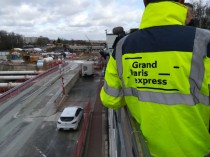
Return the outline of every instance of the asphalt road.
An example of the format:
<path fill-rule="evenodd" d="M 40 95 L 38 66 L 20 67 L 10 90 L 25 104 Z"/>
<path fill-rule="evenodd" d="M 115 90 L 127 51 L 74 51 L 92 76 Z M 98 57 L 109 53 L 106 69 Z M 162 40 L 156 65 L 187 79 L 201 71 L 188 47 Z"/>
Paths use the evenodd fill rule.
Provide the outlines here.
<path fill-rule="evenodd" d="M 56 76 L 60 76 L 58 71 L 56 74 L 50 75 L 44 78 L 29 88 L 20 93 L 9 100 L 5 103 L 0 105 L 0 157 L 63 157 L 67 156 L 69 157 L 73 156 L 74 148 L 80 132 L 80 129 L 76 131 L 57 131 L 56 127 L 56 123 L 58 118 L 62 111 L 65 106 L 80 105 L 85 105 L 87 100 L 90 99 L 91 105 L 95 102 L 99 80 L 97 77 L 93 78 L 83 78 L 79 79 L 73 88 L 68 95 L 67 99 L 64 103 L 62 107 L 58 112 L 56 106 L 52 102 L 53 97 L 58 90 L 61 90 L 61 80 Z M 66 73 L 63 78 L 70 77 L 70 73 Z"/>

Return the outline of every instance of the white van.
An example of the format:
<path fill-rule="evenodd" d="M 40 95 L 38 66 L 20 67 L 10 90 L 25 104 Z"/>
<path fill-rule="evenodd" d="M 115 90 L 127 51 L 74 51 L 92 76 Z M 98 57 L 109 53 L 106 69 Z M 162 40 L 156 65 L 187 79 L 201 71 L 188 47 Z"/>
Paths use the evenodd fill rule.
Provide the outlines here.
<path fill-rule="evenodd" d="M 76 106 L 72 106 L 70 107 L 66 107 L 61 114 L 57 122 L 57 129 L 59 130 L 61 129 L 68 130 L 70 129 L 77 130 L 79 124 L 83 116 L 84 110 L 82 107 Z"/>
<path fill-rule="evenodd" d="M 94 73 L 94 62 L 92 61 L 84 61 L 86 62 L 82 63 L 82 76 L 92 76 Z"/>

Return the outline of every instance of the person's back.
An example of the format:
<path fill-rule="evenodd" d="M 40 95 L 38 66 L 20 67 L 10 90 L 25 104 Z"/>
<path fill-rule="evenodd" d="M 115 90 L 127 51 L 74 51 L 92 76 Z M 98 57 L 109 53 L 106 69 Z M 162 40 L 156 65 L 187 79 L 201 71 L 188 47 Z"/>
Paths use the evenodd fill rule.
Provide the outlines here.
<path fill-rule="evenodd" d="M 110 108 L 117 109 L 127 105 L 132 114 L 138 122 L 147 142 L 150 151 L 153 156 L 162 157 L 202 157 L 210 153 L 210 136 L 208 131 L 210 118 L 209 97 L 208 85 L 204 67 L 203 60 L 207 55 L 207 48 L 210 41 L 210 31 L 184 26 L 185 24 L 187 10 L 185 6 L 174 2 L 164 1 L 162 2 L 149 3 L 144 12 L 139 30 L 127 36 L 120 40 L 115 51 L 109 61 L 106 69 L 105 82 L 104 86 L 101 91 L 101 99 L 103 104 Z"/>

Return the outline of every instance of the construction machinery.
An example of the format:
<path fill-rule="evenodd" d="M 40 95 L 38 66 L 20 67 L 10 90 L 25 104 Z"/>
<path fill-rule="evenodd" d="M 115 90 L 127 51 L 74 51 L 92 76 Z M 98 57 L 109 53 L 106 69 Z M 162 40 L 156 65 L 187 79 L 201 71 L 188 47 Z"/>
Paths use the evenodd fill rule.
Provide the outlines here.
<path fill-rule="evenodd" d="M 36 52 L 36 53 L 32 51 L 33 52 L 29 52 L 23 49 L 19 48 L 14 48 L 10 50 L 8 55 L 7 56 L 7 60 L 10 61 L 21 61 L 29 63 L 36 63 L 41 56 L 42 55 L 38 52 Z"/>

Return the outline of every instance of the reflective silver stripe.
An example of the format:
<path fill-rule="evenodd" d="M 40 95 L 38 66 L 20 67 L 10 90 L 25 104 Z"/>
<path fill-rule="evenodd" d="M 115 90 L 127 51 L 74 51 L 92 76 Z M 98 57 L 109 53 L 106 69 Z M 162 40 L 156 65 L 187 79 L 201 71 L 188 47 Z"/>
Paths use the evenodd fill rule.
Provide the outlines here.
<path fill-rule="evenodd" d="M 139 98 L 137 99 L 143 102 L 151 102 L 168 105 L 182 104 L 191 106 L 196 105 L 196 103 L 193 99 L 192 95 L 190 94 L 188 95 L 176 93 L 164 93 L 166 94 L 155 92 L 146 92 L 140 91 L 134 88 L 124 88 L 124 96 L 133 96 Z M 108 85 L 105 81 L 104 84 L 104 89 L 106 93 L 114 97 L 122 97 L 123 95 L 122 89 L 118 89 L 110 87 Z M 208 105 L 208 97 L 205 96 L 204 95 L 201 103 L 207 105 Z"/>
<path fill-rule="evenodd" d="M 146 92 L 140 91 L 134 88 L 127 88 L 125 89 L 124 90 L 124 95 L 127 96 L 134 96 L 138 98 L 138 100 L 142 101 L 143 102 L 152 102 L 156 103 L 169 105 L 182 104 L 192 106 L 196 104 L 197 104 L 193 99 L 192 95 L 191 94 L 187 95 L 188 94 L 170 93 L 166 93 L 150 92 Z M 206 96 L 203 96 L 202 94 L 202 98 L 200 103 L 207 105 L 208 105 L 208 99 L 210 99 Z"/>
<path fill-rule="evenodd" d="M 108 94 L 114 97 L 122 97 L 123 95 L 123 91 L 121 87 L 120 89 L 109 87 L 106 81 L 104 81 L 104 91 Z"/>
<path fill-rule="evenodd" d="M 118 42 L 115 55 L 117 66 L 118 71 L 118 75 L 122 82 L 123 86 L 124 96 L 129 96 L 127 95 L 138 97 L 139 100 L 142 101 L 154 102 L 158 103 L 171 105 L 174 104 L 179 104 L 194 105 L 198 103 L 203 103 L 201 104 L 209 105 L 209 97 L 201 94 L 200 91 L 202 84 L 204 73 L 204 68 L 200 70 L 200 67 L 203 67 L 203 60 L 204 56 L 206 56 L 207 52 L 205 51 L 207 51 L 206 47 L 210 40 L 210 32 L 206 30 L 198 29 L 196 29 L 196 32 L 195 36 L 193 53 L 191 66 L 190 77 L 189 76 L 190 85 L 191 89 L 190 90 L 192 95 L 188 95 L 176 93 L 166 93 L 150 92 L 146 92 L 140 91 L 134 88 L 125 88 L 124 83 L 122 76 L 123 72 L 122 59 L 122 47 L 126 37 L 125 37 Z M 110 93 L 110 95 L 112 94 L 114 93 Z M 114 94 L 117 95 L 117 93 Z"/>
<path fill-rule="evenodd" d="M 123 70 L 122 61 L 122 46 L 124 42 L 127 37 L 126 35 L 125 37 L 124 37 L 117 43 L 115 55 L 116 60 L 117 64 L 118 75 L 123 82 L 122 75 Z"/>
<path fill-rule="evenodd" d="M 155 92 L 146 92 L 138 91 L 137 89 L 133 88 L 126 88 L 125 91 L 126 95 L 130 95 L 130 94 L 136 97 L 141 101 L 146 102 L 152 102 L 162 104 L 171 105 L 180 104 L 191 105 L 189 106 L 195 105 L 194 101 L 193 100 L 192 95 L 187 95 L 176 93 L 177 94 L 171 93 L 164 93 L 166 94 Z"/>
<path fill-rule="evenodd" d="M 202 86 L 203 76 L 204 78 L 204 67 L 203 58 L 206 56 L 207 52 L 207 46 L 210 41 L 210 33 L 208 30 L 204 30 L 199 28 L 197 28 L 196 31 L 194 43 L 192 60 L 191 67 L 190 77 L 189 78 L 191 89 L 190 89 L 193 96 L 194 96 L 194 100 L 196 103 L 200 102 L 205 104 L 209 104 L 209 98 L 205 96 L 200 93 L 200 90 Z M 201 68 L 202 66 L 203 68 Z M 196 79 L 196 83 L 195 81 Z"/>

